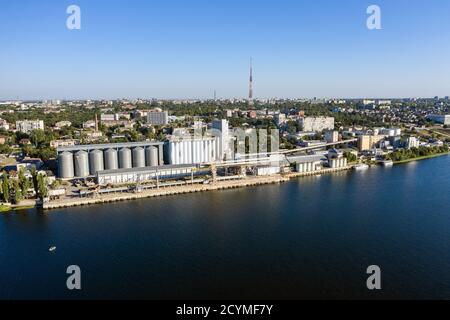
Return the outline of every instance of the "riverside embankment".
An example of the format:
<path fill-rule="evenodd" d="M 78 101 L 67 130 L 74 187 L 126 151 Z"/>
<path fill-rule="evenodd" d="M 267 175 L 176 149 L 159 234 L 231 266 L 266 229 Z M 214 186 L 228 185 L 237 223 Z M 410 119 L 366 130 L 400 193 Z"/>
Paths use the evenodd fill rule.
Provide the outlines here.
<path fill-rule="evenodd" d="M 324 169 L 312 172 L 300 173 L 290 173 L 278 175 L 259 177 L 248 177 L 242 180 L 223 181 L 219 181 L 215 183 L 207 184 L 191 184 L 147 190 L 137 193 L 121 193 L 102 195 L 98 195 L 94 197 L 84 198 L 67 198 L 48 202 L 43 205 L 43 209 L 47 210 L 97 204 L 121 201 L 126 201 L 139 199 L 175 195 L 202 192 L 215 191 L 229 189 L 240 188 L 271 184 L 282 183 L 298 177 L 326 174 L 352 169 L 352 165 L 342 168 Z"/>

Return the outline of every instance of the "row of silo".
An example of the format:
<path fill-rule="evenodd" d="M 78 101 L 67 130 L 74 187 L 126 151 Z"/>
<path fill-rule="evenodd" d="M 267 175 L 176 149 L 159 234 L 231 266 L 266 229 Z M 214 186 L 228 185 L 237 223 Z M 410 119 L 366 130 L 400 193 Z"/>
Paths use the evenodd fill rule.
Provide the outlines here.
<path fill-rule="evenodd" d="M 330 159 L 329 164 L 330 167 L 334 169 L 337 168 L 342 168 L 347 166 L 347 158 L 332 158 L 334 159 Z"/>
<path fill-rule="evenodd" d="M 139 168 L 149 166 L 156 166 L 161 165 L 158 146 L 150 146 L 146 148 L 140 147 L 136 147 L 132 149 L 124 147 L 117 150 L 112 148 L 104 150 L 96 149 L 89 152 L 81 150 L 74 153 L 66 151 L 61 153 L 58 158 L 59 177 L 65 179 L 70 179 L 76 177 L 82 178 L 94 175 L 99 171 L 108 170 Z"/>
<path fill-rule="evenodd" d="M 312 172 L 316 170 L 316 164 L 312 162 L 304 162 L 306 163 L 301 163 L 297 164 L 297 172 L 301 173 Z"/>

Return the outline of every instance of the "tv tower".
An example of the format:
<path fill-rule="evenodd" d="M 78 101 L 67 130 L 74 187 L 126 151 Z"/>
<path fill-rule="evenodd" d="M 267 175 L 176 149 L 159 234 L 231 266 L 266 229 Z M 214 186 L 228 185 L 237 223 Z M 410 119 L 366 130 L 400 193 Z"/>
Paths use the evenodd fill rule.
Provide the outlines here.
<path fill-rule="evenodd" d="M 249 97 L 248 102 L 250 110 L 251 108 L 252 110 L 254 106 L 253 95 L 253 71 L 252 62 L 252 58 L 250 58 L 250 70 L 249 87 Z"/>

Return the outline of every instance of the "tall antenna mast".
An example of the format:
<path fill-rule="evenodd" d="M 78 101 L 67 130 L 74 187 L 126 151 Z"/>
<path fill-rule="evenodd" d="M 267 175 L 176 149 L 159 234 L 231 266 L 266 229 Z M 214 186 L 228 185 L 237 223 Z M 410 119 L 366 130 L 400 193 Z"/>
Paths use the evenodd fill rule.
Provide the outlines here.
<path fill-rule="evenodd" d="M 250 71 L 249 88 L 249 101 L 248 101 L 250 109 L 251 107 L 252 109 L 254 105 L 253 96 L 253 64 L 252 62 L 253 60 L 251 56 L 250 61 Z"/>

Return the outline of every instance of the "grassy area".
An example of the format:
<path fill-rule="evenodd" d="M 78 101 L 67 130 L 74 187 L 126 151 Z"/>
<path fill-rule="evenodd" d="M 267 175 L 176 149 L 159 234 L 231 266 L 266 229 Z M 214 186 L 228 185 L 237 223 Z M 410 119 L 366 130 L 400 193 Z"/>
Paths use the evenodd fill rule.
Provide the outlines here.
<path fill-rule="evenodd" d="M 21 210 L 26 210 L 35 208 L 35 206 L 29 205 L 27 206 L 17 206 L 12 209 L 16 211 Z"/>
<path fill-rule="evenodd" d="M 399 164 L 406 163 L 410 162 L 423 160 L 433 158 L 450 154 L 450 152 L 444 152 L 446 153 L 441 153 L 425 156 L 412 158 L 404 160 L 399 161 L 395 161 L 394 164 Z"/>
<path fill-rule="evenodd" d="M 3 205 L 0 205 L 0 213 L 4 213 L 8 212 L 12 210 L 11 207 Z"/>

